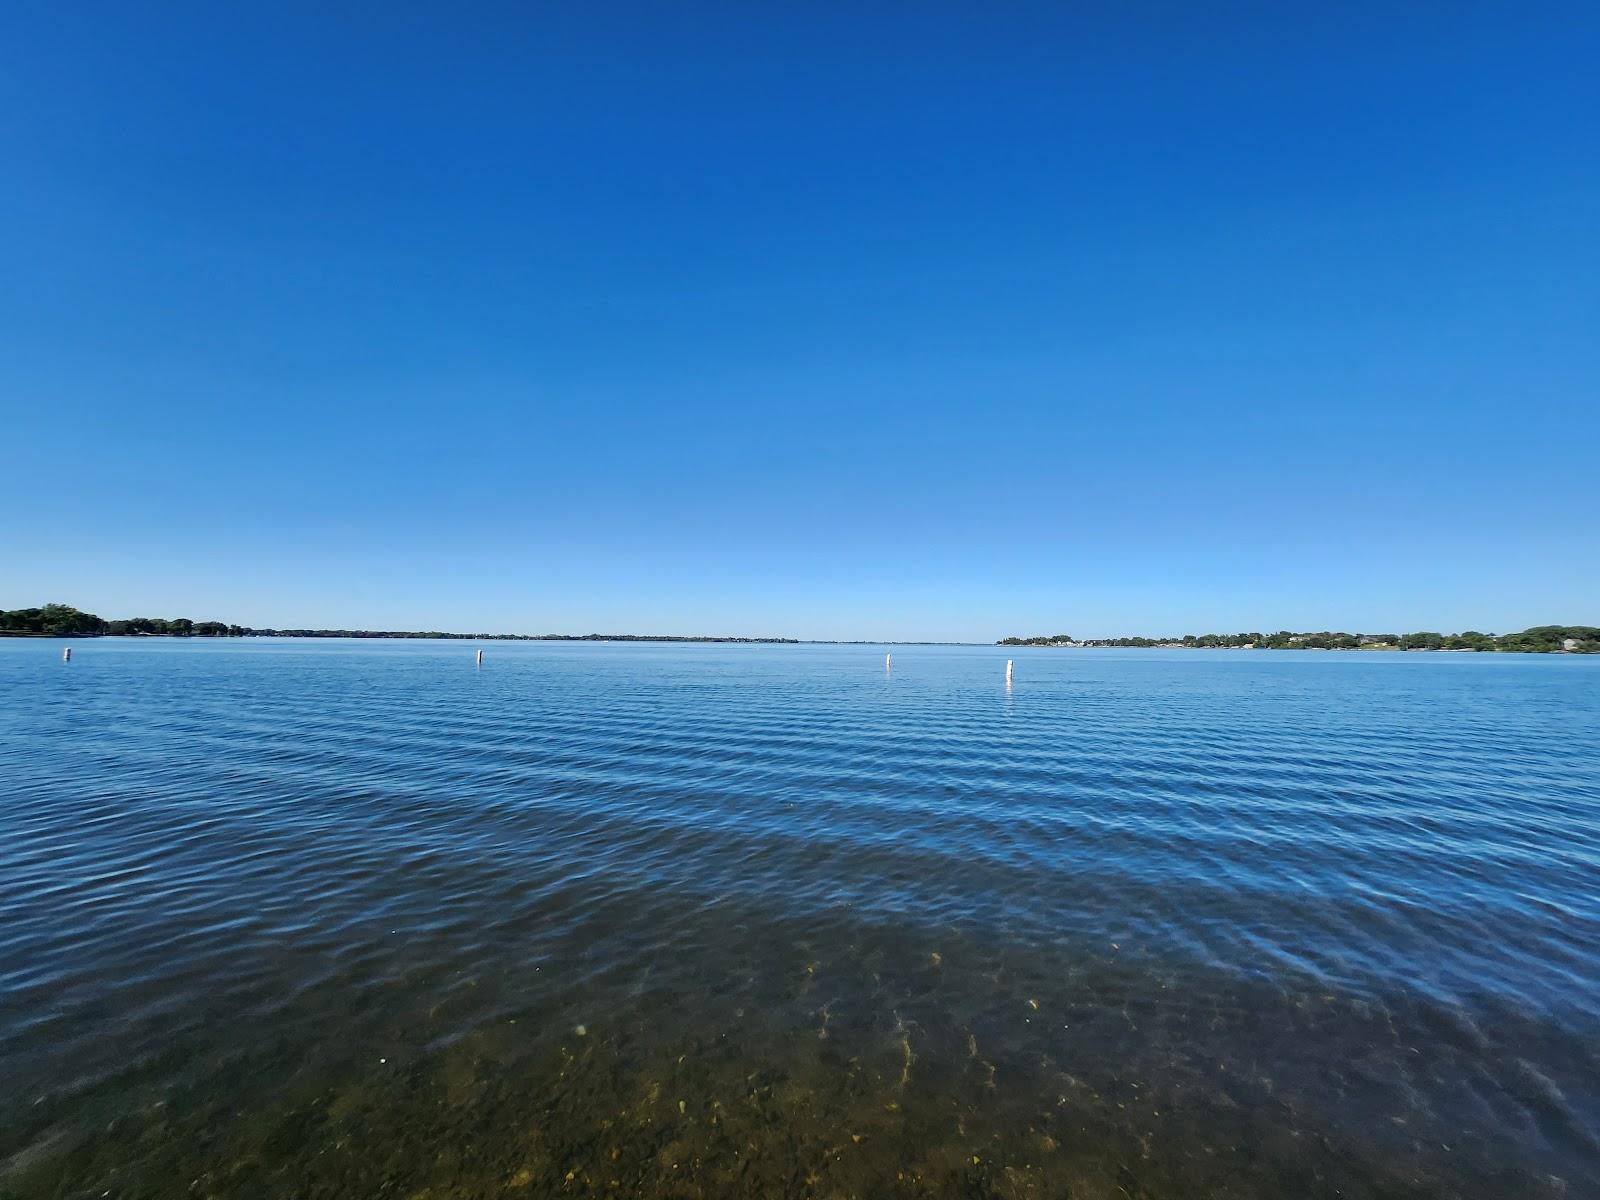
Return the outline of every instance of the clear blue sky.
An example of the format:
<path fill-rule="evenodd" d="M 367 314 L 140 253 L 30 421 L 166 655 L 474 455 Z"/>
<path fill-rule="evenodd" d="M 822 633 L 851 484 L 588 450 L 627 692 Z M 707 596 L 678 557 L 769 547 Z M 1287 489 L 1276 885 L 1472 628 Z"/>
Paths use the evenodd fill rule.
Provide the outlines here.
<path fill-rule="evenodd" d="M 6 11 L 0 59 L 0 608 L 60 600 L 110 616 L 185 615 L 255 624 L 978 639 L 1034 632 L 1092 635 L 1270 628 L 1511 628 L 1600 617 L 1600 6 L 1570 5 L 921 5 L 548 6 L 32 5 Z"/>

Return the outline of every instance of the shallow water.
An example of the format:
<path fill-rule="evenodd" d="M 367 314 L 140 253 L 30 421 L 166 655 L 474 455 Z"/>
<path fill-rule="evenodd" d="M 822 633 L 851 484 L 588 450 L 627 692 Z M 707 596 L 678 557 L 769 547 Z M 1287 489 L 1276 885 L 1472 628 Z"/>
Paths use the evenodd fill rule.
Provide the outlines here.
<path fill-rule="evenodd" d="M 0 642 L 0 1196 L 348 1196 L 1577 1197 L 1600 1191 L 1600 660 L 1563 657 L 896 647 L 891 674 L 878 647 L 489 644 L 481 671 L 468 643 L 80 641 L 69 665 L 51 641 Z"/>

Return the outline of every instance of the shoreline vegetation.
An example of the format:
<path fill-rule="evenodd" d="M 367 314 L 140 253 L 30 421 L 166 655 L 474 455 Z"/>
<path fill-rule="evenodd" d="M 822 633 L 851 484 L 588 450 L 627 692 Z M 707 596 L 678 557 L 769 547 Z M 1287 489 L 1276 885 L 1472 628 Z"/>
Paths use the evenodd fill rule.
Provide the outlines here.
<path fill-rule="evenodd" d="M 1168 638 L 1141 637 L 1077 639 L 1068 634 L 1001 638 L 994 644 L 1007 647 L 1082 648 L 1150 648 L 1332 650 L 1563 653 L 1600 653 L 1600 627 L 1547 625 L 1501 635 L 1468 631 L 1451 635 L 1433 632 L 1395 633 L 1294 632 L 1186 635 Z M 383 631 L 340 629 L 275 629 L 179 618 L 139 617 L 109 620 L 64 604 L 47 604 L 40 607 L 0 611 L 0 637 L 98 637 L 102 636 L 235 638 L 256 637 L 411 639 L 494 641 L 798 644 L 811 639 L 701 635 L 461 633 L 441 631 Z M 876 642 L 855 639 L 827 644 L 943 644 L 939 643 Z"/>
<path fill-rule="evenodd" d="M 1173 638 L 1145 638 L 1075 639 L 1065 634 L 1024 638 L 1010 637 L 999 640 L 998 645 L 1069 648 L 1187 648 L 1408 651 L 1563 653 L 1600 653 L 1600 627 L 1548 625 L 1500 635 L 1469 631 L 1453 634 L 1432 632 L 1396 633 L 1294 632 L 1187 635 Z"/>
<path fill-rule="evenodd" d="M 164 637 L 233 637 L 365 638 L 491 641 L 613 641 L 711 643 L 792 644 L 799 638 L 761 637 L 608 634 L 566 635 L 562 634 L 458 633 L 439 631 L 380 631 L 337 629 L 288 629 L 254 628 L 214 621 L 195 621 L 188 618 L 162 618 L 140 617 L 110 620 L 60 604 L 48 604 L 38 608 L 0 610 L 0 636 L 68 637 L 131 636 Z"/>

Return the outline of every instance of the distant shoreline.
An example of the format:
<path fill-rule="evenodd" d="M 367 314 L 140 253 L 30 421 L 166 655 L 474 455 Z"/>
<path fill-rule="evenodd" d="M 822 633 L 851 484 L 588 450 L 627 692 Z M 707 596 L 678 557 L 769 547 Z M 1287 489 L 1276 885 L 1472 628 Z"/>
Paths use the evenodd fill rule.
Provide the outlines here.
<path fill-rule="evenodd" d="M 1008 647 L 1081 648 L 1122 648 L 1268 650 L 1342 650 L 1404 652 L 1417 651 L 1450 652 L 1600 653 L 1600 626 L 1534 626 L 1520 632 L 1499 635 L 1470 631 L 1448 635 L 1430 631 L 1406 633 L 1287 632 L 1189 635 L 1173 638 L 1144 638 L 1076 639 L 1064 634 L 1042 637 L 1007 637 L 995 644 Z"/>
<path fill-rule="evenodd" d="M 564 642 L 585 643 L 609 642 L 671 644 L 825 645 L 830 646 L 990 646 L 989 642 L 931 641 L 913 641 L 886 639 L 816 639 L 777 637 L 606 634 L 560 635 L 481 634 L 344 631 L 253 630 L 246 634 L 170 634 L 29 632 L 0 630 L 0 638 L 54 640 L 107 638 L 128 640 L 167 639 L 213 641 L 241 640 L 255 638 L 354 640 Z"/>
<path fill-rule="evenodd" d="M 574 635 L 549 634 L 545 635 L 330 631 L 256 630 L 241 635 L 29 632 L 0 630 L 0 638 L 49 640 L 106 638 L 129 640 L 164 639 L 211 641 L 256 639 L 400 640 L 552 642 L 592 643 L 607 642 L 670 644 L 824 645 L 831 646 L 990 646 L 990 642 L 910 641 L 886 639 L 823 639 L 721 636 L 604 634 Z"/>
<path fill-rule="evenodd" d="M 1500 636 L 1472 631 L 1450 635 L 1432 632 L 1363 634 L 1328 631 L 1186 635 L 1182 637 L 1075 639 L 1065 634 L 1024 638 L 1011 636 L 991 643 L 857 639 L 805 639 L 790 637 L 608 633 L 568 634 L 466 633 L 427 631 L 259 628 L 192 619 L 139 617 L 110 620 L 65 605 L 49 604 L 37 608 L 0 610 L 0 637 L 75 638 L 115 637 L 356 639 L 525 642 L 790 645 L 996 645 L 1009 648 L 1233 649 L 1566 653 L 1600 653 L 1600 627 L 1546 625 Z"/>
<path fill-rule="evenodd" d="M 212 621 L 197 622 L 187 618 L 133 618 L 109 620 L 65 605 L 51 604 L 32 609 L 0 610 L 0 637 L 71 638 L 122 637 L 229 638 L 310 638 L 469 641 L 616 642 L 718 644 L 954 645 L 974 643 L 856 639 L 834 640 L 770 636 L 694 635 L 607 633 L 572 634 L 460 633 L 444 631 L 385 631 L 342 629 L 297 629 L 257 628 Z"/>

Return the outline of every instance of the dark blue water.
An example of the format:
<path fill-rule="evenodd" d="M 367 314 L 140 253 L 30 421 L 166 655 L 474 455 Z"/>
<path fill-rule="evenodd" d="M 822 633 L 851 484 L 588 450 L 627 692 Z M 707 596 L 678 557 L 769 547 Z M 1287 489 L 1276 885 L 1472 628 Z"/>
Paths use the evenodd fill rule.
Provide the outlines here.
<path fill-rule="evenodd" d="M 881 648 L 490 644 L 481 671 L 466 643 L 101 641 L 0 643 L 0 1196 L 425 1196 L 1580 1197 L 1600 1194 L 1600 659 L 1495 655 L 898 648 L 889 674 Z"/>

